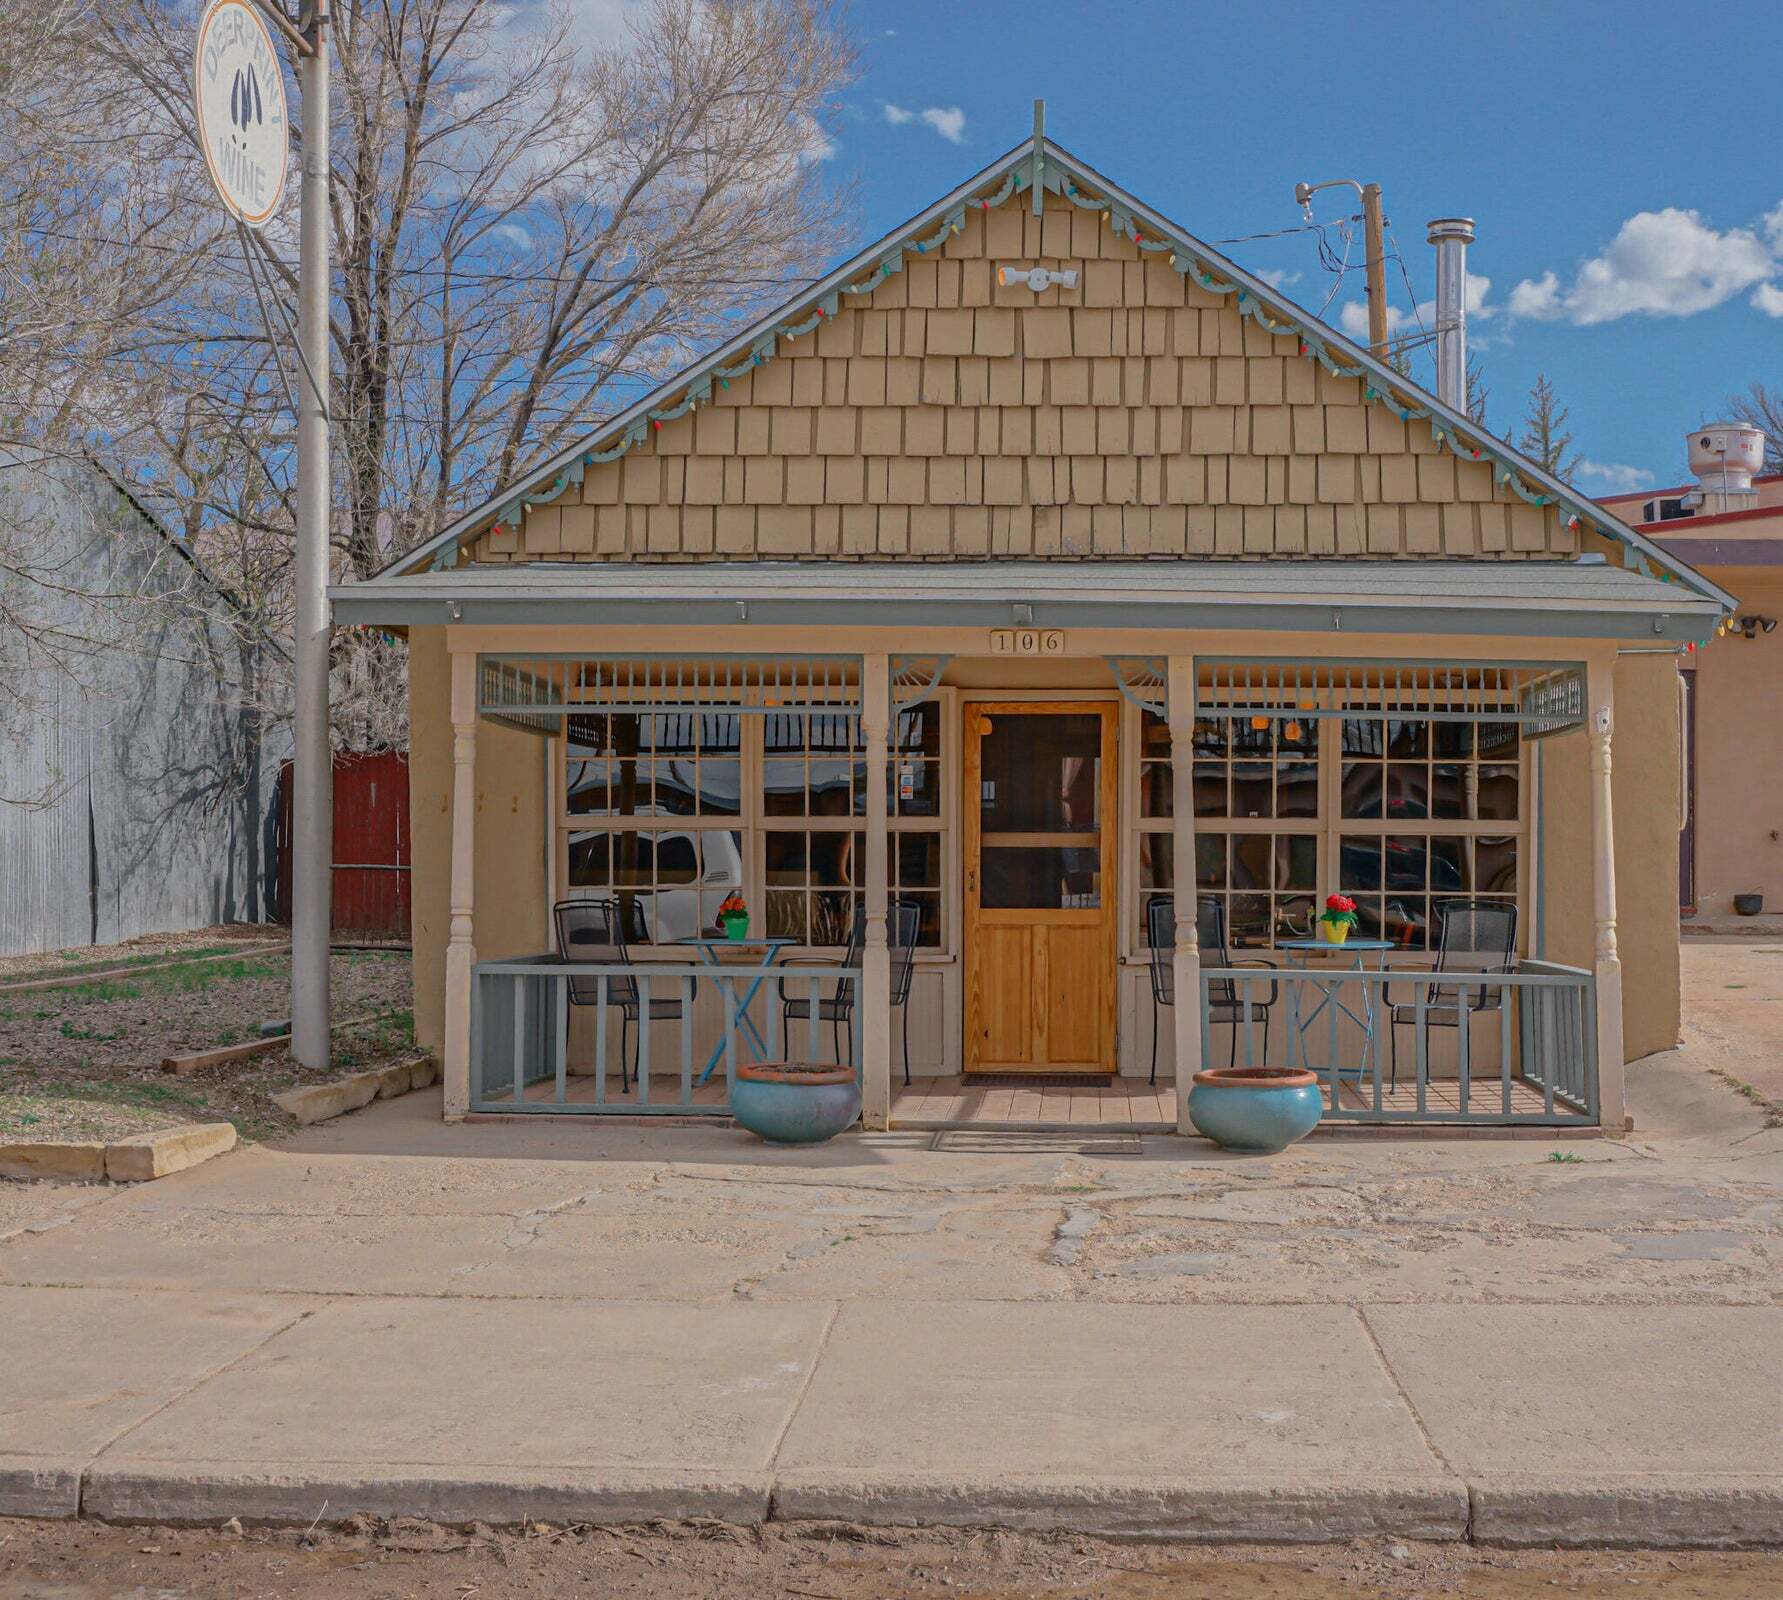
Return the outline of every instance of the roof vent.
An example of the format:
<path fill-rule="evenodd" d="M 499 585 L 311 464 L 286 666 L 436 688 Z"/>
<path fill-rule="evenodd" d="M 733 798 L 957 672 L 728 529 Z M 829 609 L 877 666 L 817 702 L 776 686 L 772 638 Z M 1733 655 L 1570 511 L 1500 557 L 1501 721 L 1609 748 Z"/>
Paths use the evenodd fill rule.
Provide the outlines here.
<path fill-rule="evenodd" d="M 1713 422 L 1687 434 L 1689 464 L 1699 483 L 1682 499 L 1685 505 L 1709 515 L 1751 508 L 1757 504 L 1758 497 L 1752 478 L 1762 468 L 1766 435 L 1757 427 L 1733 422 Z"/>

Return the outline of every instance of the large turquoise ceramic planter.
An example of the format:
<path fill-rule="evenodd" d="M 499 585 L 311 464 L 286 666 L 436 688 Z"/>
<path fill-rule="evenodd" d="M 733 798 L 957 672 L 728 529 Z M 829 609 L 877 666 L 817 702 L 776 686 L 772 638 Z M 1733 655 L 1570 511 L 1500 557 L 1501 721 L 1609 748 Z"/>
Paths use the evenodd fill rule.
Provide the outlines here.
<path fill-rule="evenodd" d="M 1208 1070 L 1195 1074 L 1188 1102 L 1189 1117 L 1198 1131 L 1229 1150 L 1252 1153 L 1277 1153 L 1311 1132 L 1322 1118 L 1323 1098 L 1316 1074 L 1305 1070 L 1249 1067 Z"/>
<path fill-rule="evenodd" d="M 806 1145 L 824 1142 L 853 1125 L 861 1111 L 861 1095 L 852 1069 L 838 1066 L 804 1067 L 775 1062 L 738 1065 L 730 1099 L 735 1121 L 771 1145 Z"/>

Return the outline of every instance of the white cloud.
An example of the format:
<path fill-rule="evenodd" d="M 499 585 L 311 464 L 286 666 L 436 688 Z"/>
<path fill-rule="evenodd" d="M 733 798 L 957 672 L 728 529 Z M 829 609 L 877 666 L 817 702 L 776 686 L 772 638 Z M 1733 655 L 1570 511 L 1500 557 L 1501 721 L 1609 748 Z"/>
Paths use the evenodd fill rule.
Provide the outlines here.
<path fill-rule="evenodd" d="M 965 114 L 958 106 L 944 108 L 936 107 L 925 108 L 920 114 L 921 119 L 945 139 L 952 143 L 959 144 L 963 142 L 966 119 Z"/>
<path fill-rule="evenodd" d="M 1767 282 L 1757 285 L 1751 297 L 1751 305 L 1772 318 L 1783 318 L 1783 290 L 1773 283 Z"/>
<path fill-rule="evenodd" d="M 1508 304 L 1510 315 L 1520 318 L 1526 317 L 1537 320 L 1551 320 L 1561 315 L 1559 280 L 1551 270 L 1544 272 L 1539 280 L 1523 280 L 1513 287 Z"/>
<path fill-rule="evenodd" d="M 1715 308 L 1747 289 L 1762 285 L 1776 273 L 1783 248 L 1783 208 L 1782 204 L 1753 227 L 1718 230 L 1706 224 L 1699 212 L 1672 207 L 1639 213 L 1627 219 L 1602 253 L 1583 262 L 1568 285 L 1549 269 L 1537 279 L 1521 281 L 1511 292 L 1511 314 L 1538 320 L 1565 320 L 1584 327 L 1635 314 L 1680 317 Z M 1755 295 L 1753 301 L 1765 310 L 1769 306 Z"/>
<path fill-rule="evenodd" d="M 1389 336 L 1420 329 L 1434 333 L 1437 321 L 1435 303 L 1434 299 L 1417 302 L 1414 313 L 1409 313 L 1389 302 L 1386 318 Z M 1492 279 L 1469 272 L 1465 274 L 1464 296 L 1466 316 L 1470 324 L 1487 321 L 1497 315 L 1499 308 L 1487 302 Z M 1358 340 L 1365 339 L 1368 333 L 1368 316 L 1365 302 L 1351 301 L 1341 307 L 1338 324 L 1345 333 Z"/>
<path fill-rule="evenodd" d="M 1340 310 L 1339 323 L 1341 330 L 1353 339 L 1364 340 L 1368 337 L 1368 312 L 1365 302 L 1352 301 L 1344 304 Z M 1395 334 L 1408 325 L 1411 319 L 1398 306 L 1388 305 L 1386 323 L 1389 335 Z"/>
<path fill-rule="evenodd" d="M 1612 493 L 1631 492 L 1649 487 L 1654 481 L 1654 474 L 1643 468 L 1623 464 L 1598 462 L 1588 458 L 1580 461 L 1576 469 L 1577 476 L 1595 480 Z"/>
<path fill-rule="evenodd" d="M 919 120 L 949 142 L 957 144 L 963 143 L 966 115 L 960 107 L 927 107 L 918 111 L 885 101 L 882 106 L 884 121 L 895 126 L 903 126 Z"/>
<path fill-rule="evenodd" d="M 1262 281 L 1279 290 L 1299 281 L 1303 276 L 1302 272 L 1283 269 L 1270 269 L 1256 274 Z"/>

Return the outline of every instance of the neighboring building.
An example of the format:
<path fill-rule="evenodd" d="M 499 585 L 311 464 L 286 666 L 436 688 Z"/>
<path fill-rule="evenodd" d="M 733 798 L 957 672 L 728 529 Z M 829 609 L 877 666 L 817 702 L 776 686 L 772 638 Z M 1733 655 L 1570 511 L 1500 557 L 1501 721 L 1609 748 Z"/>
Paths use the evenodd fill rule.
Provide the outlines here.
<path fill-rule="evenodd" d="M 1765 440 L 1758 429 L 1734 423 L 1711 423 L 1686 435 L 1695 484 L 1604 498 L 1598 502 L 1738 598 L 1738 608 L 1725 627 L 1680 658 L 1682 691 L 1687 703 L 1684 779 L 1688 799 L 1680 839 L 1679 900 L 1686 915 L 1712 926 L 1751 926 L 1735 918 L 1735 896 L 1760 895 L 1769 922 L 1783 921 L 1783 696 L 1783 474 L 1759 474 Z"/>
<path fill-rule="evenodd" d="M 752 975 L 720 984 L 676 938 L 706 925 L 733 889 L 797 958 L 840 960 L 857 913 L 865 926 L 851 989 L 868 1126 L 922 1123 L 924 1087 L 1000 1096 L 1023 1122 L 1021 1083 L 1075 1082 L 1140 1103 L 1157 1027 L 1163 1079 L 1225 1054 L 1237 988 L 1254 1006 L 1246 1053 L 1303 1056 L 1324 1070 L 1337 1115 L 1366 1120 L 1623 1124 L 1622 1063 L 1678 1039 L 1678 948 L 1668 869 L 1678 827 L 1676 649 L 1713 631 L 1729 595 L 1038 134 L 810 289 L 369 581 L 332 590 L 336 621 L 406 629 L 410 643 L 416 1031 L 444 1055 L 447 1111 L 723 1111 L 723 1064 L 762 1049 L 830 1049 L 794 1011 L 786 1039 L 773 975 L 741 1032 Z M 1379 1006 L 1374 961 L 1429 967 L 1442 919 L 1460 899 L 1516 911 L 1510 980 L 1469 986 L 1461 1030 L 1452 991 L 1395 979 L 1398 1029 Z M 547 961 L 555 900 L 609 900 L 635 946 L 626 974 L 570 976 Z M 1294 950 L 1329 890 L 1350 893 L 1383 952 L 1326 960 Z M 647 1103 L 615 1061 L 633 1012 L 647 999 Z M 913 993 L 894 1016 L 897 964 L 895 903 L 916 928 Z M 1222 966 L 1210 938 L 1223 922 L 1237 960 L 1273 960 L 1281 971 Z M 903 1090 L 900 1043 L 907 1039 L 917 1086 Z"/>
<path fill-rule="evenodd" d="M 49 647 L 28 647 L 23 627 L 7 642 L 7 691 L 0 703 L 0 955 L 46 951 L 223 923 L 268 921 L 273 890 L 273 757 L 264 750 L 259 728 L 271 647 L 239 626 L 239 613 L 186 549 L 97 468 L 41 457 L 12 456 L 0 466 L 0 511 L 10 537 L 43 581 L 10 569 L 3 582 L 5 607 Z"/>

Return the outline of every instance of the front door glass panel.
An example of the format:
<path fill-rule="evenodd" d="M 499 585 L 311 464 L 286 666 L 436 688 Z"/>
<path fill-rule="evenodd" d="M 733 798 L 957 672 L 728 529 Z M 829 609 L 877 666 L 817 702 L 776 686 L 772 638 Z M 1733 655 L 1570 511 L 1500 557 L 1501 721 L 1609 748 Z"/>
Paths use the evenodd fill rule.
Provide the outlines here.
<path fill-rule="evenodd" d="M 986 718 L 981 744 L 980 817 L 982 875 L 981 904 L 988 909 L 1097 909 L 1102 903 L 1100 831 L 1102 718 L 1094 714 L 1004 715 Z"/>

